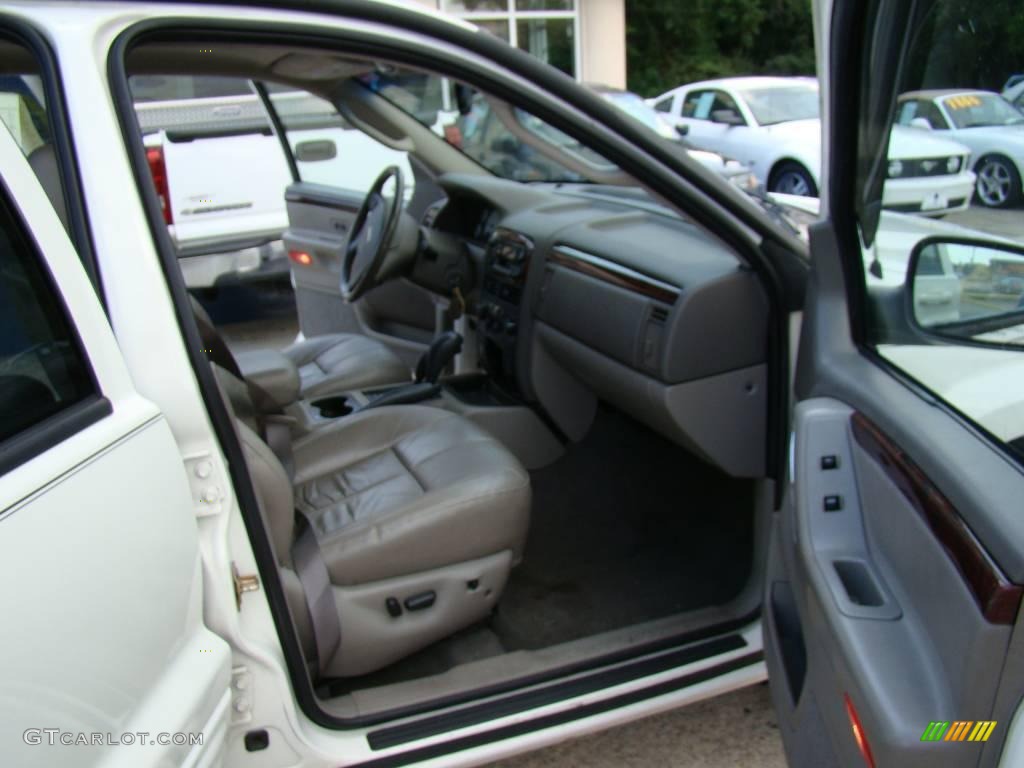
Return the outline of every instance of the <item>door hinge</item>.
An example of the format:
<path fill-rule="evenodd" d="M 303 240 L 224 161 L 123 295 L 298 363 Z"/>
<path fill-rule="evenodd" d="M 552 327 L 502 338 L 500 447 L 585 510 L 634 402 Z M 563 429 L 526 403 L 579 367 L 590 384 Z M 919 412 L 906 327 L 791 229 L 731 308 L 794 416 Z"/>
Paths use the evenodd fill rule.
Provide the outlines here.
<path fill-rule="evenodd" d="M 260 587 L 259 578 L 257 575 L 241 575 L 236 564 L 232 561 L 231 570 L 237 608 L 240 610 L 241 606 L 242 593 L 258 591 Z"/>
<path fill-rule="evenodd" d="M 187 475 L 190 483 L 195 513 L 197 517 L 205 517 L 220 514 L 223 510 L 226 499 L 225 484 L 221 477 L 221 473 L 212 455 L 208 452 L 199 452 L 185 456 L 184 461 Z"/>

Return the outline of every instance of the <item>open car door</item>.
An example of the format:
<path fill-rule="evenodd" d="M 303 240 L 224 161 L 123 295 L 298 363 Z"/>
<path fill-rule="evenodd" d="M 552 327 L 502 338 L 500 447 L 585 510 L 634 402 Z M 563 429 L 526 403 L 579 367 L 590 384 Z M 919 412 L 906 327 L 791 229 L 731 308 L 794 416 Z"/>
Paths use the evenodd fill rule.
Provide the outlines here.
<path fill-rule="evenodd" d="M 764 604 L 766 659 L 787 756 L 792 766 L 947 766 L 1020 765 L 1013 725 L 1021 689 L 1019 607 L 1024 576 L 1024 481 L 1018 437 L 999 433 L 1008 417 L 1021 414 L 1020 350 L 984 348 L 975 340 L 953 345 L 915 322 L 911 279 L 885 293 L 866 290 L 866 273 L 881 271 L 870 255 L 888 227 L 925 228 L 920 219 L 880 211 L 883 183 L 899 172 L 885 159 L 898 93 L 940 85 L 946 76 L 936 64 L 957 55 L 945 45 L 977 24 L 982 3 L 822 0 L 816 4 L 817 41 L 824 110 L 822 220 L 811 231 L 812 270 L 799 349 L 788 488 L 773 530 Z M 978 383 L 979 359 L 997 354 L 1003 375 L 979 400 L 990 400 L 1009 387 L 1017 398 L 994 421 L 959 395 Z M 913 273 L 915 246 L 906 248 L 907 274 Z M 946 224 L 928 224 L 933 238 Z"/>
<path fill-rule="evenodd" d="M 0 607 L 4 626 L 0 659 L 0 749 L 6 765 L 220 766 L 231 713 L 231 653 L 227 644 L 203 624 L 203 586 L 195 508 L 179 447 L 161 410 L 137 392 L 97 297 L 54 209 L 7 128 L 0 126 L 0 435 Z"/>
<path fill-rule="evenodd" d="M 416 180 L 406 153 L 389 147 L 348 122 L 329 101 L 307 92 L 296 90 L 268 94 L 266 103 L 292 167 L 294 181 L 285 191 L 288 226 L 283 235 L 283 244 L 291 259 L 291 270 L 301 331 L 307 338 L 337 332 L 360 333 L 385 343 L 412 367 L 433 339 L 437 320 L 436 305 L 427 292 L 404 279 L 384 283 L 350 304 L 343 299 L 340 288 L 342 253 L 352 224 L 371 186 L 385 168 L 395 164 L 401 169 L 409 199 Z"/>

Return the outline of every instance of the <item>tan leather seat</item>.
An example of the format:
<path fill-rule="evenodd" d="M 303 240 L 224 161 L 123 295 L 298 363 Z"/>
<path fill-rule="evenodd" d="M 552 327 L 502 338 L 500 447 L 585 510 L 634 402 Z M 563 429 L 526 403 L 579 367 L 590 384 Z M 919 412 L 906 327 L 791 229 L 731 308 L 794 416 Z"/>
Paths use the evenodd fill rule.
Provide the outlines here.
<path fill-rule="evenodd" d="M 205 345 L 215 353 L 207 355 L 236 375 L 263 388 L 274 381 L 295 378 L 296 390 L 291 401 L 391 384 L 408 383 L 411 379 L 410 369 L 384 343 L 356 334 L 329 334 L 294 343 L 279 352 L 272 350 L 253 350 L 236 353 L 231 351 L 207 312 L 195 297 L 190 296 L 192 310 Z M 278 395 L 269 397 L 271 402 L 256 402 L 257 407 L 275 410 L 285 404 Z M 267 357 L 279 359 L 285 366 L 274 372 L 262 365 Z"/>
<path fill-rule="evenodd" d="M 410 369 L 391 349 L 379 341 L 357 334 L 327 334 L 298 342 L 281 351 L 295 364 L 300 376 L 302 396 L 307 399 L 320 395 L 356 390 L 382 385 L 404 383 L 411 380 Z"/>
<path fill-rule="evenodd" d="M 436 408 L 406 405 L 375 409 L 340 420 L 294 443 L 294 486 L 279 461 L 259 437 L 240 421 L 236 421 L 246 458 L 277 555 L 290 606 L 308 651 L 313 643 L 312 621 L 292 560 L 296 508 L 310 522 L 329 575 L 330 587 L 340 622 L 340 645 L 319 672 L 326 676 L 348 676 L 369 673 L 485 617 L 497 603 L 513 565 L 520 559 L 529 523 L 530 476 L 499 442 L 461 416 Z M 416 596 L 431 605 L 410 610 Z"/>

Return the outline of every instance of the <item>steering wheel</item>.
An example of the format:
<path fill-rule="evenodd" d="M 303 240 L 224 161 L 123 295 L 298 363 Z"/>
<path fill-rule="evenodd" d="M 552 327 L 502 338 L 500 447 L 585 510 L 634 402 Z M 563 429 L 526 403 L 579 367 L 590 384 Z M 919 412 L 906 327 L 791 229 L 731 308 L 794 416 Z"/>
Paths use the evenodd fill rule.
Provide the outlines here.
<path fill-rule="evenodd" d="M 340 287 L 343 298 L 350 303 L 376 285 L 387 255 L 391 248 L 402 212 L 402 202 L 404 198 L 404 184 L 401 168 L 393 165 L 386 168 L 373 184 L 357 213 L 344 248 L 341 268 Z M 392 177 L 395 181 L 395 197 L 390 202 L 381 194 L 384 187 Z"/>

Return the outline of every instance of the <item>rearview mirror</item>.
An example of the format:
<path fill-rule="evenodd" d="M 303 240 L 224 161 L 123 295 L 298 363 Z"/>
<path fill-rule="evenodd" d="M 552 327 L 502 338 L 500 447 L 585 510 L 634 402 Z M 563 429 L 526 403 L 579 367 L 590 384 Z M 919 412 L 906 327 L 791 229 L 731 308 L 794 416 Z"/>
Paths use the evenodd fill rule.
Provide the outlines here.
<path fill-rule="evenodd" d="M 1024 347 L 1024 248 L 1015 245 L 939 236 L 919 242 L 912 253 L 908 273 L 909 293 L 913 322 L 930 333 L 951 340 L 1000 346 Z"/>
<path fill-rule="evenodd" d="M 714 110 L 711 114 L 711 122 L 722 124 L 733 126 L 744 125 L 744 120 L 734 109 L 720 109 Z"/>
<path fill-rule="evenodd" d="M 675 126 L 675 130 L 680 137 L 685 137 L 689 134 L 690 128 L 689 124 L 681 123 Z"/>
<path fill-rule="evenodd" d="M 925 130 L 932 130 L 932 126 L 930 122 L 927 118 L 921 117 L 916 117 L 910 120 L 910 126 Z"/>
<path fill-rule="evenodd" d="M 295 147 L 294 153 L 296 160 L 303 162 L 316 162 L 329 160 L 337 157 L 337 148 L 334 141 L 327 139 L 320 140 L 309 140 L 297 143 Z"/>

